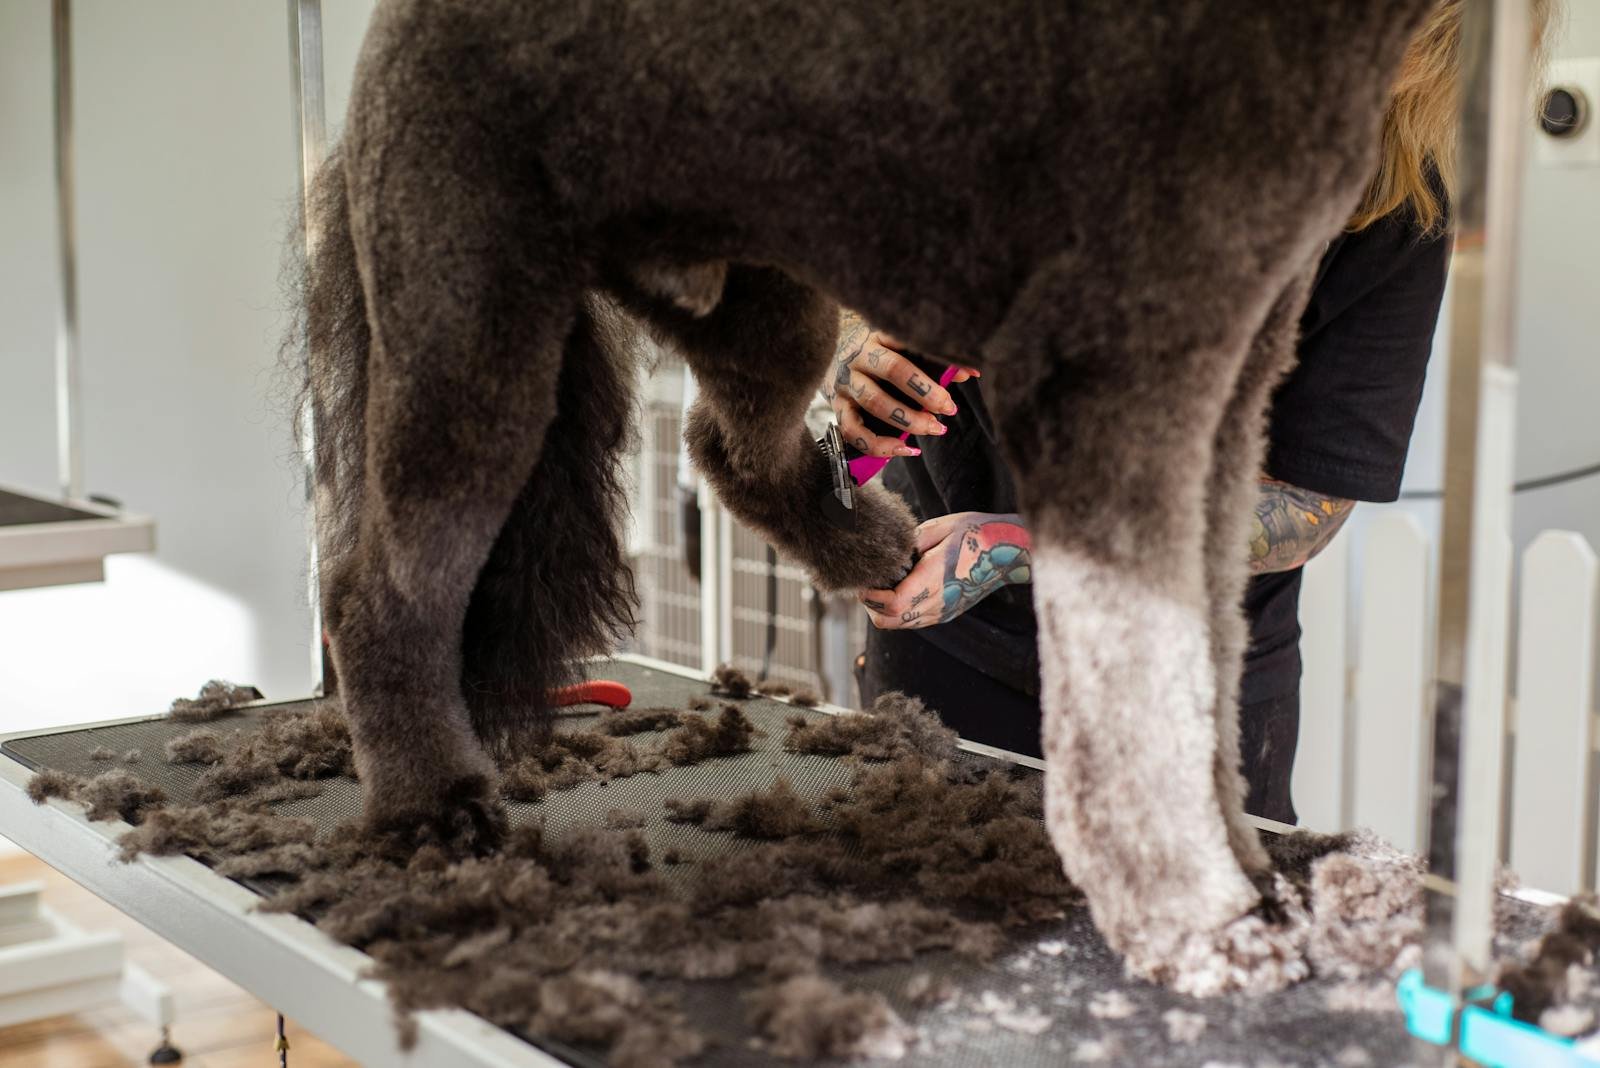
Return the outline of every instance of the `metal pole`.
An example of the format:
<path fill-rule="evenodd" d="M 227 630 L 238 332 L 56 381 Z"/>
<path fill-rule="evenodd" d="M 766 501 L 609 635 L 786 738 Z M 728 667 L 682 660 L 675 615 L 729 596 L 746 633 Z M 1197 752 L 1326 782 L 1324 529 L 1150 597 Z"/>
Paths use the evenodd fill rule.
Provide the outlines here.
<path fill-rule="evenodd" d="M 321 0 L 288 0 L 293 118 L 300 167 L 299 188 L 305 257 L 312 258 L 322 236 L 310 207 L 310 193 L 314 179 L 326 155 L 326 113 L 323 70 Z M 308 588 L 312 636 L 311 656 L 313 692 L 331 693 L 335 686 L 333 667 L 324 645 L 319 583 L 319 555 L 316 534 L 315 454 L 318 432 L 316 407 L 309 399 L 299 418 L 306 507 L 311 520 L 308 555 Z"/>
<path fill-rule="evenodd" d="M 81 401 L 82 392 L 76 261 L 75 174 L 73 143 L 71 0 L 53 0 L 54 112 L 55 170 L 57 200 L 60 279 L 56 349 L 58 468 L 61 491 L 67 499 L 81 499 L 84 493 L 82 450 Z"/>
<path fill-rule="evenodd" d="M 1527 114 L 1526 73 L 1531 42 L 1528 0 L 1468 0 L 1462 23 L 1462 91 L 1451 329 L 1444 510 L 1441 548 L 1433 714 L 1423 782 L 1431 783 L 1424 838 L 1429 853 L 1423 973 L 1428 985 L 1456 996 L 1488 979 L 1496 837 L 1491 821 L 1497 813 L 1501 767 L 1485 753 L 1498 751 L 1505 695 L 1489 692 L 1504 652 L 1487 641 L 1495 611 L 1503 611 L 1504 590 L 1483 589 L 1473 581 L 1493 572 L 1510 492 L 1508 412 L 1513 322 L 1517 188 Z M 1454 1063 L 1454 1051 L 1432 1053 Z"/>

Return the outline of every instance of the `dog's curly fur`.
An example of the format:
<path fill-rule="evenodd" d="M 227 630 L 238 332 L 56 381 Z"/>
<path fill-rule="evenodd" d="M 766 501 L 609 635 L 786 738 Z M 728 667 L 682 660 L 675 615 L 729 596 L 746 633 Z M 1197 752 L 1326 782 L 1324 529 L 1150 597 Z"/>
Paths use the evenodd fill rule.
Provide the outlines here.
<path fill-rule="evenodd" d="M 343 141 L 314 184 L 303 325 L 318 434 L 323 600 L 371 822 L 400 836 L 436 842 L 464 827 L 481 847 L 497 830 L 487 744 L 630 619 L 631 594 L 614 526 L 623 502 L 616 468 L 630 413 L 629 317 L 684 354 L 701 384 L 685 433 L 694 462 L 732 512 L 835 589 L 883 586 L 902 575 L 912 550 L 910 513 L 876 484 L 860 493 L 854 529 L 834 528 L 813 505 L 829 477 L 802 415 L 832 359 L 841 302 L 925 353 L 959 353 L 982 367 L 1035 539 L 1050 833 L 1110 941 L 1145 975 L 1228 951 L 1230 926 L 1252 917 L 1268 862 L 1243 820 L 1233 705 L 1240 657 L 1245 503 L 1260 463 L 1263 411 L 1271 385 L 1288 365 L 1308 271 L 1354 205 L 1376 161 L 1379 121 L 1407 39 L 1433 0 L 1346 0 L 1272 5 L 1196 0 L 888 4 L 728 0 L 385 0 L 374 14 L 357 69 Z"/>

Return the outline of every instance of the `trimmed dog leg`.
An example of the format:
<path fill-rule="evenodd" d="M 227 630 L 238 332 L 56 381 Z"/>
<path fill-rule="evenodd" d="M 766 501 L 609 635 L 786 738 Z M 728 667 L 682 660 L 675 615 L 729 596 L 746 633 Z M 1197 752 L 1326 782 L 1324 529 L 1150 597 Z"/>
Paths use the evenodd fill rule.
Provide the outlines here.
<path fill-rule="evenodd" d="M 818 500 L 832 483 L 828 468 L 803 418 L 833 358 L 838 326 L 838 307 L 813 290 L 776 269 L 736 265 L 729 269 L 720 302 L 703 317 L 631 294 L 627 298 L 668 341 L 680 349 L 696 374 L 699 392 L 684 432 L 693 462 L 733 514 L 811 570 L 818 586 L 829 591 L 893 585 L 911 564 L 913 517 L 900 499 L 874 483 L 856 491 L 854 529 L 836 527 L 819 511 Z"/>
<path fill-rule="evenodd" d="M 490 761 L 474 732 L 462 691 L 462 642 L 469 597 L 518 494 L 534 469 L 552 419 L 563 347 L 574 326 L 578 302 L 561 232 L 530 217 L 527 182 L 495 188 L 474 165 L 496 146 L 474 143 L 482 127 L 440 108 L 427 112 L 427 121 L 384 129 L 381 137 L 367 138 L 366 101 L 357 99 L 346 144 L 351 226 L 372 333 L 366 409 L 366 479 L 357 548 L 338 562 L 324 599 L 370 828 L 391 837 L 399 850 L 432 841 L 458 852 L 489 847 L 504 829 Z"/>
<path fill-rule="evenodd" d="M 1217 681 L 1215 716 L 1218 743 L 1215 767 L 1217 790 L 1228 825 L 1232 847 L 1242 866 L 1264 889 L 1270 881 L 1271 864 L 1243 810 L 1247 787 L 1240 772 L 1238 700 L 1241 663 L 1248 641 L 1248 625 L 1240 606 L 1248 577 L 1247 544 L 1252 509 L 1260 491 L 1258 477 L 1264 460 L 1265 426 L 1271 392 L 1293 361 L 1298 324 L 1312 276 L 1308 273 L 1282 291 L 1253 341 L 1217 433 L 1208 493 L 1205 555 L 1208 594 L 1212 608 L 1211 629 L 1212 655 Z"/>
<path fill-rule="evenodd" d="M 1258 952 L 1264 922 L 1251 914 L 1262 898 L 1235 855 L 1223 806 L 1237 799 L 1218 795 L 1214 710 L 1218 692 L 1206 565 L 1206 489 L 1216 434 L 1252 337 L 1279 287 L 1266 279 L 1193 273 L 1191 287 L 1144 278 L 1124 290 L 1147 295 L 1140 304 L 1092 306 L 1073 298 L 1083 288 L 1073 263 L 1066 261 L 1038 272 L 985 350 L 994 366 L 990 396 L 1034 536 L 1034 598 L 1040 626 L 1047 824 L 1068 873 L 1086 894 L 1100 930 L 1133 972 L 1195 993 L 1281 985 L 1298 959 L 1290 947 L 1270 942 Z M 1243 958 L 1214 950 L 1235 937 L 1244 922 L 1253 941 Z"/>

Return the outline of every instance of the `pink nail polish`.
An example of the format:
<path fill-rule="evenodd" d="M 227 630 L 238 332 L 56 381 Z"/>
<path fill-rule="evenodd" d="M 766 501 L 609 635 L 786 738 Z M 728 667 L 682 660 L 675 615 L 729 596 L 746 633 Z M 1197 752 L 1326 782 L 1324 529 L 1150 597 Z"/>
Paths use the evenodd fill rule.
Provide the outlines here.
<path fill-rule="evenodd" d="M 909 451 L 909 455 L 915 457 L 921 455 L 922 450 L 919 448 L 911 448 Z"/>

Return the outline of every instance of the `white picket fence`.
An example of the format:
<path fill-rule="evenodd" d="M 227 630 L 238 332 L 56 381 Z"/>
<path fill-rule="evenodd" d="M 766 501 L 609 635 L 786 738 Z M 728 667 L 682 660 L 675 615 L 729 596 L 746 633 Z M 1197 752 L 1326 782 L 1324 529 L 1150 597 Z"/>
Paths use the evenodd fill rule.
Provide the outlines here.
<path fill-rule="evenodd" d="M 1434 544 L 1417 518 L 1393 512 L 1374 520 L 1365 539 L 1357 581 L 1347 539 L 1338 539 L 1306 569 L 1301 607 L 1303 664 L 1301 736 L 1294 775 L 1295 802 L 1303 824 L 1320 830 L 1368 825 L 1403 848 L 1417 849 L 1425 789 L 1421 769 L 1433 652 Z M 1531 543 L 1518 564 L 1519 596 L 1511 605 L 1513 571 L 1510 538 L 1502 539 L 1493 571 L 1505 611 L 1495 613 L 1500 625 L 1488 640 L 1509 648 L 1505 678 L 1485 681 L 1505 699 L 1505 793 L 1500 799 L 1483 798 L 1502 807 L 1500 854 L 1529 886 L 1565 894 L 1596 886 L 1596 799 L 1600 786 L 1594 754 L 1596 633 L 1600 610 L 1600 562 L 1582 535 L 1546 530 Z M 1493 790 L 1488 782 L 1472 782 L 1470 790 Z"/>

